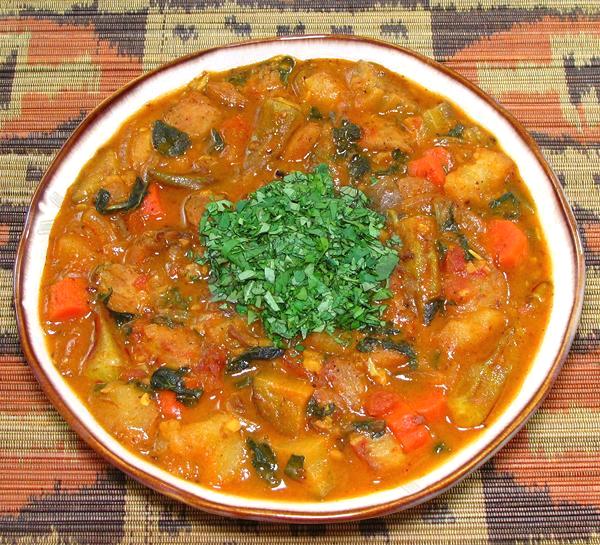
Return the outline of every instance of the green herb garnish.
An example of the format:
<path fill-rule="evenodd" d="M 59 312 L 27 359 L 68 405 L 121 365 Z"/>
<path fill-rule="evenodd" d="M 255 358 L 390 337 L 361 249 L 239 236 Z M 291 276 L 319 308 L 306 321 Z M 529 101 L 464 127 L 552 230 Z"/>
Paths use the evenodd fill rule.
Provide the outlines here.
<path fill-rule="evenodd" d="M 465 128 L 461 123 L 457 123 L 453 128 L 449 130 L 447 134 L 452 137 L 459 138 L 461 138 Z"/>
<path fill-rule="evenodd" d="M 512 192 L 508 192 L 489 202 L 489 207 L 494 213 L 502 216 L 506 219 L 517 219 L 521 216 L 520 201 Z"/>
<path fill-rule="evenodd" d="M 154 122 L 152 129 L 152 142 L 154 149 L 163 155 L 170 157 L 182 155 L 190 147 L 191 143 L 190 137 L 184 132 L 160 120 Z"/>
<path fill-rule="evenodd" d="M 367 197 L 356 188 L 345 186 L 336 191 L 326 166 L 322 165 L 310 174 L 296 172 L 263 187 L 235 205 L 227 201 L 208 203 L 199 228 L 211 269 L 209 284 L 214 300 L 236 304 L 250 319 L 258 315 L 271 338 L 292 339 L 297 336 L 305 337 L 313 331 L 333 333 L 336 328 L 350 330 L 380 326 L 385 306 L 378 303 L 391 296 L 386 282 L 398 261 L 397 253 L 378 239 L 385 219 L 367 206 Z"/>
<path fill-rule="evenodd" d="M 281 479 L 276 475 L 279 468 L 275 455 L 269 444 L 265 442 L 258 443 L 249 437 L 246 442 L 251 454 L 252 464 L 258 475 L 272 487 L 280 485 Z"/>

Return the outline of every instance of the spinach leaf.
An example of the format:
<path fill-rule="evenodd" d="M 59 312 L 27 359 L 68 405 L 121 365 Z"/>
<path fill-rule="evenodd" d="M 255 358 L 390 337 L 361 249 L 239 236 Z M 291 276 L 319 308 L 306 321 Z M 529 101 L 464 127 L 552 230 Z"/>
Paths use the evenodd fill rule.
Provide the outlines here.
<path fill-rule="evenodd" d="M 324 405 L 319 404 L 317 400 L 313 397 L 311 397 L 307 405 L 306 412 L 308 416 L 320 420 L 334 413 L 336 406 L 334 403 L 330 402 Z"/>
<path fill-rule="evenodd" d="M 148 175 L 160 182 L 164 184 L 176 187 L 181 187 L 193 190 L 198 190 L 205 186 L 209 182 L 205 177 L 193 176 L 176 174 L 172 174 L 151 168 L 147 170 Z"/>
<path fill-rule="evenodd" d="M 389 339 L 384 339 L 373 337 L 365 337 L 357 343 L 357 350 L 364 353 L 373 351 L 377 349 L 391 350 L 396 351 L 406 356 L 410 362 L 416 362 L 416 353 L 410 345 L 404 341 L 397 342 Z"/>
<path fill-rule="evenodd" d="M 357 432 L 361 433 L 370 437 L 374 439 L 381 437 L 385 434 L 386 430 L 386 422 L 383 420 L 367 419 L 369 420 L 363 420 L 352 422 L 351 429 Z"/>
<path fill-rule="evenodd" d="M 228 81 L 234 85 L 239 87 L 245 85 L 249 76 L 249 70 L 241 70 L 233 73 L 229 76 Z"/>
<path fill-rule="evenodd" d="M 101 214 L 106 215 L 118 212 L 122 212 L 131 211 L 139 207 L 148 189 L 148 182 L 147 178 L 143 179 L 138 176 L 135 181 L 130 194 L 126 201 L 119 203 L 109 204 L 111 196 L 109 191 L 103 188 L 100 189 L 97 194 L 94 202 L 96 210 Z"/>
<path fill-rule="evenodd" d="M 284 473 L 291 478 L 295 480 L 302 480 L 305 478 L 305 474 L 304 463 L 305 457 L 301 455 L 292 454 L 289 459 L 284 469 Z"/>
<path fill-rule="evenodd" d="M 152 374 L 150 381 L 150 386 L 155 390 L 166 390 L 173 391 L 176 395 L 176 399 L 185 405 L 190 407 L 196 405 L 203 394 L 203 388 L 187 388 L 185 385 L 184 376 L 190 372 L 189 368 L 183 367 L 177 370 L 173 370 L 167 367 L 161 367 Z"/>
<path fill-rule="evenodd" d="M 216 152 L 220 152 L 224 150 L 225 146 L 225 142 L 223 137 L 221 133 L 217 130 L 213 128 L 210 133 L 211 137 L 212 145 L 212 149 Z"/>
<path fill-rule="evenodd" d="M 359 126 L 352 123 L 346 119 L 343 119 L 340 126 L 332 128 L 332 134 L 337 156 L 340 157 L 347 157 L 352 151 L 356 151 L 356 144 L 360 139 L 362 135 L 362 132 Z"/>
<path fill-rule="evenodd" d="M 471 249 L 467 237 L 461 233 L 457 234 L 459 244 L 463 250 L 464 254 L 465 261 L 473 261 L 476 257 L 471 253 Z"/>
<path fill-rule="evenodd" d="M 110 315 L 113 319 L 118 327 L 120 327 L 131 322 L 135 318 L 135 314 L 131 313 L 123 312 L 118 312 L 108 308 Z"/>
<path fill-rule="evenodd" d="M 352 156 L 352 157 L 348 165 L 348 170 L 351 180 L 356 181 L 362 179 L 364 175 L 368 173 L 371 168 L 369 160 L 366 156 L 360 154 L 356 154 Z"/>
<path fill-rule="evenodd" d="M 508 192 L 489 202 L 489 208 L 496 214 L 502 215 L 506 219 L 518 219 L 521 215 L 520 200 L 512 192 Z"/>
<path fill-rule="evenodd" d="M 191 139 L 186 133 L 160 120 L 156 120 L 153 125 L 152 132 L 152 143 L 155 150 L 165 156 L 172 157 L 180 156 L 187 151 L 191 144 Z"/>
<path fill-rule="evenodd" d="M 238 374 L 250 368 L 252 361 L 261 360 L 269 360 L 281 357 L 285 352 L 283 349 L 272 346 L 266 347 L 255 347 L 226 363 L 226 374 L 233 375 Z"/>
<path fill-rule="evenodd" d="M 449 130 L 447 134 L 452 137 L 461 138 L 465 128 L 461 123 L 457 123 L 453 128 Z"/>
<path fill-rule="evenodd" d="M 311 120 L 319 120 L 323 119 L 323 116 L 319 109 L 314 106 L 312 106 L 309 111 L 308 115 L 308 119 Z"/>
<path fill-rule="evenodd" d="M 279 60 L 278 65 L 278 70 L 280 78 L 283 84 L 288 84 L 289 77 L 293 70 L 295 65 L 295 61 L 292 57 L 288 56 L 284 56 Z"/>
<path fill-rule="evenodd" d="M 265 442 L 258 443 L 249 437 L 246 442 L 251 454 L 252 464 L 260 478 L 264 480 L 272 487 L 276 487 L 281 483 L 281 479 L 277 475 L 279 467 L 274 453 L 269 444 Z"/>
<path fill-rule="evenodd" d="M 435 298 L 428 301 L 424 304 L 423 315 L 423 324 L 427 326 L 430 325 L 434 318 L 437 313 L 442 311 L 445 309 L 446 301 L 441 298 Z"/>

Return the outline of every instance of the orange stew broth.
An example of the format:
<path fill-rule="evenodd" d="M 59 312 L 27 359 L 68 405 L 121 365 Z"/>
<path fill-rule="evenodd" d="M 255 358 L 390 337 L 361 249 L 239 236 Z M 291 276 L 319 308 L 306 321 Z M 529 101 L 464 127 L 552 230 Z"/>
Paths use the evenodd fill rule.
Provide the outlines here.
<path fill-rule="evenodd" d="M 185 88 L 151 102 L 133 115 L 85 167 L 68 193 L 52 230 L 39 306 L 55 365 L 99 421 L 126 447 L 173 473 L 201 484 L 247 496 L 305 501 L 355 496 L 399 484 L 429 471 L 480 433 L 515 395 L 537 349 L 553 299 L 548 253 L 532 200 L 512 161 L 500 150 L 492 136 L 438 96 L 372 63 L 335 60 L 294 61 L 279 58 L 224 73 L 202 74 Z M 255 362 L 254 368 L 238 377 L 225 374 L 227 362 L 255 347 L 273 345 L 258 321 L 249 326 L 244 317 L 212 300 L 208 286 L 210 268 L 189 258 L 204 253 L 197 226 L 208 201 L 224 198 L 236 202 L 288 171 L 309 172 L 325 162 L 337 187 L 351 184 L 365 192 L 372 207 L 387 218 L 381 238 L 400 237 L 399 262 L 388 282 L 393 293 L 383 317 L 394 331 L 388 339 L 409 344 L 417 354 L 415 363 L 399 352 L 378 346 L 371 352 L 358 352 L 357 343 L 372 333 L 361 331 L 311 334 L 290 344 L 283 357 Z M 202 189 L 174 187 L 152 176 L 143 204 L 133 211 L 100 214 L 94 203 L 100 189 L 109 190 L 112 203 L 126 201 L 137 178 L 150 170 L 204 179 Z M 332 132 L 344 119 L 361 128 L 355 151 L 368 159 L 371 171 L 355 181 L 349 177 L 349 157 L 337 157 Z M 204 390 L 196 406 L 186 407 L 173 392 L 150 388 L 150 376 L 161 367 L 190 369 L 183 379 L 185 387 Z M 165 156 L 152 147 L 152 127 L 158 119 L 187 133 L 192 145 L 178 157 Z M 277 460 L 276 487 L 257 474 L 247 439 L 269 444 Z M 292 453 L 304 457 L 303 472 L 283 473 Z M 356 429 L 355 421 L 385 420 L 384 429 Z M 280 119 L 263 114 L 274 99 L 286 111 Z M 322 409 L 334 404 L 332 415 L 307 415 L 308 405 Z M 212 128 L 224 138 L 224 149 L 216 151 Z M 440 305 L 428 320 L 424 315 L 436 299 Z"/>

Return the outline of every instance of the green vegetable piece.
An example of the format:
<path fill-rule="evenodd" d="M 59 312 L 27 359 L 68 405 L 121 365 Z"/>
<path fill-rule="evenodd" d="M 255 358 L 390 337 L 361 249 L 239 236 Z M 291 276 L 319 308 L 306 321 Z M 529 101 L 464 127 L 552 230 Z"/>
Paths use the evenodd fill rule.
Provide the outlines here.
<path fill-rule="evenodd" d="M 223 201 L 209 203 L 200 223 L 199 230 L 211 271 L 209 286 L 214 299 L 232 304 L 251 321 L 256 317 L 260 318 L 268 335 L 278 342 L 306 337 L 310 332 L 333 333 L 336 329 L 349 330 L 380 326 L 385 306 L 379 302 L 392 296 L 385 283 L 398 262 L 397 252 L 378 239 L 385 219 L 367 206 L 369 200 L 361 191 L 347 185 L 336 191 L 326 166 L 322 165 L 310 174 L 295 172 L 264 186 L 236 205 Z"/>
<path fill-rule="evenodd" d="M 135 318 L 135 314 L 131 313 L 123 312 L 119 312 L 109 309 L 108 309 L 110 315 L 113 319 L 118 327 L 121 327 L 131 322 Z"/>
<path fill-rule="evenodd" d="M 187 406 L 191 407 L 196 405 L 203 394 L 203 388 L 190 389 L 185 386 L 184 377 L 189 372 L 188 368 L 183 367 L 177 370 L 173 370 L 167 367 L 161 367 L 152 374 L 150 381 L 150 385 L 153 390 L 166 390 L 173 391 L 176 395 L 176 399 Z"/>
<path fill-rule="evenodd" d="M 446 303 L 445 299 L 440 298 L 436 298 L 429 301 L 424 304 L 423 317 L 423 324 L 427 326 L 430 325 L 434 318 L 437 313 L 444 311 Z"/>
<path fill-rule="evenodd" d="M 251 362 L 259 360 L 269 360 L 281 357 L 285 352 L 283 349 L 272 346 L 266 347 L 255 347 L 241 355 L 227 362 L 225 372 L 230 375 L 236 375 L 251 368 L 252 366 Z"/>
<path fill-rule="evenodd" d="M 462 123 L 458 123 L 449 131 L 448 132 L 448 136 L 454 137 L 457 138 L 461 138 L 465 129 L 464 125 L 460 124 Z"/>
<path fill-rule="evenodd" d="M 96 210 L 101 214 L 106 215 L 118 212 L 122 212 L 131 211 L 137 208 L 142 202 L 148 188 L 148 180 L 137 177 L 130 194 L 126 201 L 109 205 L 110 197 L 111 197 L 110 192 L 103 188 L 100 189 L 97 194 L 94 202 Z"/>
<path fill-rule="evenodd" d="M 314 106 L 312 106 L 309 111 L 308 115 L 308 119 L 311 120 L 322 120 L 323 116 L 319 109 Z"/>
<path fill-rule="evenodd" d="M 279 60 L 278 65 L 278 69 L 280 78 L 282 82 L 287 85 L 290 76 L 295 66 L 295 61 L 292 57 L 288 56 L 284 56 Z"/>
<path fill-rule="evenodd" d="M 153 125 L 152 130 L 152 143 L 155 150 L 165 156 L 174 157 L 184 154 L 191 145 L 191 139 L 186 133 L 160 120 L 156 120 Z"/>
<path fill-rule="evenodd" d="M 267 442 L 258 443 L 249 437 L 246 442 L 251 454 L 252 464 L 256 471 L 259 477 L 266 481 L 272 487 L 276 487 L 281 483 L 281 479 L 277 475 L 279 468 L 275 454 Z"/>
<path fill-rule="evenodd" d="M 338 157 L 347 157 L 352 151 L 356 151 L 356 143 L 360 140 L 362 133 L 360 127 L 352 123 L 346 119 L 343 119 L 340 126 L 332 129 L 333 140 L 336 148 L 336 153 Z"/>
<path fill-rule="evenodd" d="M 213 128 L 210 133 L 211 137 L 212 145 L 212 149 L 216 152 L 220 152 L 224 150 L 225 146 L 225 142 L 223 137 L 221 133 L 217 130 Z"/>
<path fill-rule="evenodd" d="M 249 70 L 240 70 L 242 71 L 237 71 L 233 73 L 229 76 L 228 81 L 234 85 L 239 87 L 245 85 L 249 76 Z"/>
<path fill-rule="evenodd" d="M 304 479 L 306 475 L 305 473 L 304 464 L 305 457 L 301 455 L 292 454 L 289 459 L 284 469 L 284 473 L 292 479 L 300 481 Z"/>
<path fill-rule="evenodd" d="M 352 430 L 363 434 L 368 436 L 374 439 L 381 437 L 386 433 L 386 424 L 384 420 L 367 419 L 369 420 L 362 420 L 354 422 L 350 425 Z"/>
<path fill-rule="evenodd" d="M 388 339 L 384 339 L 368 336 L 359 341 L 356 346 L 357 350 L 364 353 L 373 351 L 377 349 L 391 350 L 396 351 L 404 355 L 408 358 L 410 367 L 416 366 L 417 359 L 417 355 L 413 348 L 409 344 L 404 341 L 398 342 Z"/>
<path fill-rule="evenodd" d="M 502 216 L 506 219 L 518 219 L 521 215 L 520 201 L 512 192 L 508 192 L 489 202 L 489 207 L 494 213 Z"/>
<path fill-rule="evenodd" d="M 95 336 L 94 345 L 90 353 L 83 366 L 85 376 L 90 379 L 96 381 L 106 383 L 117 380 L 127 361 L 127 357 L 111 328 L 107 310 L 101 307 L 97 309 L 95 316 Z"/>
<path fill-rule="evenodd" d="M 351 180 L 357 181 L 363 178 L 371 169 L 369 159 L 365 156 L 360 154 L 356 154 L 352 156 L 352 157 L 348 165 L 348 170 Z"/>
<path fill-rule="evenodd" d="M 465 261 L 473 261 L 476 257 L 471 253 L 471 249 L 467 237 L 461 233 L 457 234 L 459 244 L 463 250 L 464 254 Z"/>
<path fill-rule="evenodd" d="M 174 187 L 181 187 L 193 190 L 198 190 L 205 186 L 208 182 L 206 178 L 197 176 L 193 176 L 174 174 L 167 173 L 162 171 L 151 168 L 147 170 L 148 175 L 160 182 Z"/>
<path fill-rule="evenodd" d="M 317 400 L 312 396 L 307 405 L 306 409 L 306 413 L 309 417 L 321 420 L 328 416 L 332 415 L 336 411 L 336 406 L 334 403 L 330 402 L 324 405 L 319 404 Z"/>

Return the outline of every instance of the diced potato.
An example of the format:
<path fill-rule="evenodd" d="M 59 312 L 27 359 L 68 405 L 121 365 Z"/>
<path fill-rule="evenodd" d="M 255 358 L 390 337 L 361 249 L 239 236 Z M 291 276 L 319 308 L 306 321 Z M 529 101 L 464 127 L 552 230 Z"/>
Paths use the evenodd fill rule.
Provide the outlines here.
<path fill-rule="evenodd" d="M 506 327 L 506 319 L 503 312 L 490 308 L 483 308 L 476 311 L 461 315 L 451 319 L 446 323 L 440 332 L 438 338 L 441 348 L 456 359 L 468 355 L 474 357 L 486 357 L 495 349 L 497 343 Z"/>
<path fill-rule="evenodd" d="M 283 154 L 283 159 L 290 161 L 299 161 L 305 158 L 314 147 L 321 135 L 321 129 L 317 123 L 308 123 L 294 132 L 287 145 Z"/>
<path fill-rule="evenodd" d="M 148 303 L 148 297 L 146 292 L 137 288 L 136 283 L 140 276 L 139 272 L 132 266 L 112 263 L 107 263 L 97 268 L 97 285 L 98 289 L 101 294 L 111 294 L 107 304 L 111 310 L 135 314 L 141 311 Z"/>
<path fill-rule="evenodd" d="M 304 368 L 310 372 L 315 373 L 319 373 L 323 366 L 323 357 L 317 352 L 313 350 L 304 350 L 302 354 L 302 361 Z"/>
<path fill-rule="evenodd" d="M 408 141 L 408 136 L 401 127 L 386 119 L 381 117 L 374 117 L 361 124 L 363 135 L 360 142 L 362 146 L 371 151 L 390 151 L 399 149 L 407 153 L 412 153 L 412 148 Z"/>
<path fill-rule="evenodd" d="M 336 486 L 338 479 L 330 454 L 332 449 L 332 444 L 330 440 L 324 437 L 318 436 L 316 437 L 309 437 L 292 440 L 273 445 L 275 449 L 279 463 L 284 465 L 292 454 L 304 456 L 304 464 L 305 478 L 303 482 L 309 491 L 317 498 L 321 499 L 326 497 Z"/>
<path fill-rule="evenodd" d="M 201 137 L 207 135 L 211 129 L 217 125 L 220 117 L 220 111 L 211 104 L 208 98 L 201 94 L 193 91 L 189 91 L 164 114 L 164 121 L 168 124 L 173 126 L 193 137 Z"/>
<path fill-rule="evenodd" d="M 175 420 L 169 420 L 160 424 L 160 439 L 166 442 L 168 451 L 174 455 L 197 464 L 204 478 L 211 484 L 220 485 L 240 479 L 246 457 L 246 451 L 243 438 L 239 427 L 232 424 L 238 419 L 225 413 L 218 412 L 214 414 L 205 420 L 185 425 Z"/>
<path fill-rule="evenodd" d="M 343 83 L 331 75 L 325 72 L 317 72 L 302 80 L 301 89 L 301 95 L 305 103 L 316 106 L 316 107 L 327 111 L 335 109 L 346 91 Z"/>
<path fill-rule="evenodd" d="M 231 83 L 223 81 L 217 82 L 209 82 L 204 89 L 206 95 L 212 99 L 226 107 L 242 109 L 246 106 L 248 101 L 245 96 L 240 93 Z"/>
<path fill-rule="evenodd" d="M 451 389 L 448 396 L 448 406 L 451 419 L 455 425 L 468 428 L 482 424 L 488 416 L 501 393 L 506 379 L 510 372 L 510 368 L 505 362 L 492 360 L 479 364 L 466 364 L 461 367 L 458 380 Z"/>
<path fill-rule="evenodd" d="M 280 433 L 290 436 L 296 436 L 304 429 L 306 422 L 306 406 L 314 391 L 311 385 L 300 379 L 287 376 L 280 372 L 273 370 L 266 370 L 258 373 L 253 379 L 253 401 L 260 415 L 272 424 Z"/>
<path fill-rule="evenodd" d="M 111 322 L 105 309 L 97 308 L 95 316 L 95 322 L 94 345 L 89 355 L 83 364 L 84 374 L 87 378 L 99 382 L 110 382 L 118 378 L 127 361 L 127 357 L 125 352 L 118 342 L 116 337 L 111 328 Z"/>
<path fill-rule="evenodd" d="M 490 201 L 504 192 L 505 188 L 505 182 L 514 169 L 514 165 L 510 158 L 502 153 L 480 148 L 474 153 L 472 161 L 459 167 L 447 175 L 444 190 L 452 198 L 468 205 L 487 206 Z"/>
<path fill-rule="evenodd" d="M 130 445 L 141 448 L 150 446 L 156 433 L 158 421 L 158 411 L 154 403 L 144 403 L 143 401 L 148 395 L 134 385 L 115 381 L 108 384 L 98 391 L 91 394 L 90 403 L 94 408 L 94 414 L 109 431 Z"/>
<path fill-rule="evenodd" d="M 82 172 L 74 186 L 72 197 L 73 203 L 80 203 L 94 198 L 98 191 L 103 186 L 105 178 L 111 175 L 117 174 L 119 169 L 119 163 L 117 155 L 115 151 L 111 149 L 101 149 L 86 168 Z"/>
<path fill-rule="evenodd" d="M 400 223 L 401 237 L 404 243 L 401 252 L 402 271 L 406 289 L 415 297 L 418 310 L 422 316 L 425 303 L 438 297 L 441 292 L 441 284 L 437 252 L 435 244 L 437 237 L 437 225 L 435 219 L 430 216 L 414 216 L 403 219 Z"/>
<path fill-rule="evenodd" d="M 86 272 L 90 270 L 99 255 L 91 245 L 87 239 L 76 234 L 66 233 L 56 240 L 55 247 L 55 257 L 58 261 L 61 269 L 65 270 Z"/>
<path fill-rule="evenodd" d="M 302 114 L 298 105 L 282 98 L 269 98 L 264 101 L 259 111 L 256 123 L 246 154 L 244 168 L 249 169 L 261 168 L 268 162 L 271 157 L 276 157 L 281 151 L 291 135 L 301 123 Z"/>
<path fill-rule="evenodd" d="M 392 472 L 396 472 L 404 468 L 407 462 L 407 457 L 404 453 L 400 444 L 391 433 L 386 432 L 383 436 L 377 438 L 373 438 L 360 433 L 352 433 L 349 437 L 349 442 L 352 447 L 358 456 L 364 460 L 377 474 L 384 474 Z"/>

